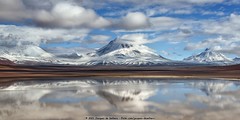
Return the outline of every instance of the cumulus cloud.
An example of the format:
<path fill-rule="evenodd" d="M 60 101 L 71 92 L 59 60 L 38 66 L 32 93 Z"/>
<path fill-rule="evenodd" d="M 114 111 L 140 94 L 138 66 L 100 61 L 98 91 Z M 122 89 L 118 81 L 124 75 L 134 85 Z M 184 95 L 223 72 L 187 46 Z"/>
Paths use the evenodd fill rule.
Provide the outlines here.
<path fill-rule="evenodd" d="M 32 19 L 34 23 L 35 23 L 40 26 L 49 27 L 57 27 L 74 28 L 79 27 L 84 28 L 82 27 L 89 28 L 102 28 L 107 26 L 111 24 L 110 21 L 109 21 L 102 17 L 96 14 L 96 12 L 92 9 L 87 9 L 72 2 L 54 2 L 54 0 L 50 1 L 48 0 L 41 3 L 39 1 L 34 4 L 35 3 L 28 1 L 30 0 L 9 0 L 3 1 L 4 0 L 0 1 L 0 21 L 23 21 L 27 19 Z M 36 4 L 36 3 L 40 3 L 41 4 Z"/>
<path fill-rule="evenodd" d="M 33 18 L 39 25 L 44 26 L 63 27 L 68 27 L 72 28 L 77 27 L 99 28 L 105 27 L 111 24 L 110 23 L 110 22 L 102 17 L 98 16 L 92 9 L 86 9 L 82 7 L 75 5 L 74 5 L 67 3 L 59 3 L 55 5 L 50 11 L 42 10 L 37 11 Z"/>
<path fill-rule="evenodd" d="M 156 37 L 153 39 L 156 41 L 166 41 L 172 44 L 176 44 L 180 43 L 185 42 L 188 40 L 188 37 L 193 36 L 191 34 L 187 33 L 188 34 L 181 32 L 183 31 L 173 31 L 169 32 L 155 35 Z"/>
<path fill-rule="evenodd" d="M 235 14 L 231 14 L 231 15 L 223 19 L 216 21 L 217 20 L 211 21 L 202 21 L 201 25 L 202 29 L 202 34 L 205 35 L 209 36 L 211 37 L 196 43 L 192 42 L 193 43 L 188 43 L 184 49 L 187 50 L 205 49 L 205 48 L 209 47 L 214 49 L 212 50 L 214 50 L 230 54 L 233 54 L 240 55 L 238 51 L 239 51 L 240 35 L 239 33 L 240 29 L 240 16 Z"/>
<path fill-rule="evenodd" d="M 233 46 L 225 48 L 220 47 L 216 50 L 223 53 L 231 54 L 234 54 L 240 57 L 240 46 L 238 45 L 233 45 Z"/>
<path fill-rule="evenodd" d="M 26 8 L 33 10 L 39 10 L 41 9 L 50 10 L 53 6 L 54 5 L 59 2 L 63 2 L 63 0 L 56 0 L 58 1 L 54 0 L 19 0 L 17 1 L 22 1 L 22 2 Z"/>
<path fill-rule="evenodd" d="M 176 18 L 168 17 L 153 17 L 151 18 L 150 19 L 150 23 L 152 24 L 153 28 L 153 29 L 160 30 L 171 30 L 176 29 L 184 22 L 181 20 Z"/>
<path fill-rule="evenodd" d="M 120 20 L 115 23 L 116 28 L 126 29 L 128 30 L 141 29 L 150 27 L 150 22 L 148 17 L 144 14 L 140 12 L 131 12 L 129 13 Z"/>
<path fill-rule="evenodd" d="M 148 39 L 148 35 L 144 34 L 124 34 L 126 35 L 122 35 L 120 38 L 120 39 L 125 40 L 131 42 L 133 42 L 135 44 L 144 44 L 156 42 L 157 41 L 150 40 Z"/>
<path fill-rule="evenodd" d="M 29 18 L 30 16 L 21 0 L 0 0 L 0 21 L 21 21 L 22 19 Z"/>
<path fill-rule="evenodd" d="M 191 25 L 180 25 L 180 24 L 175 26 L 174 24 L 171 29 L 171 25 L 169 25 L 169 29 L 171 30 L 167 30 L 167 26 L 163 33 L 162 31 L 159 32 L 155 32 L 151 34 L 150 35 L 152 40 L 157 41 L 165 41 L 170 43 L 171 44 L 176 44 L 186 42 L 193 36 L 197 34 L 194 30 Z"/>
<path fill-rule="evenodd" d="M 134 32 L 147 31 L 159 31 L 172 30 L 176 30 L 183 24 L 185 23 L 183 22 L 189 22 L 186 20 L 184 21 L 184 20 L 176 18 L 170 17 L 147 17 L 148 21 L 146 22 L 140 22 L 145 24 L 141 24 L 137 23 L 134 25 L 130 26 L 130 25 L 127 27 L 123 27 L 119 26 L 120 25 L 122 25 L 120 24 L 125 22 L 121 21 L 119 23 L 118 21 L 118 27 L 115 26 L 115 30 L 113 31 L 118 32 L 123 32 L 130 31 Z M 140 27 L 135 27 L 133 26 L 137 26 L 137 25 Z M 126 23 L 129 24 L 131 23 L 127 23 L 127 21 L 126 20 Z M 133 18 L 132 22 L 134 20 Z M 141 27 L 139 26 L 143 26 Z M 145 26 L 147 27 L 144 27 Z"/>
<path fill-rule="evenodd" d="M 201 41 L 197 43 L 188 43 L 184 49 L 187 50 L 194 50 L 198 49 L 213 48 L 215 46 L 222 44 L 229 44 L 229 41 L 226 40 L 221 37 L 217 38 L 211 39 L 209 39 Z"/>
<path fill-rule="evenodd" d="M 88 37 L 91 37 L 83 42 L 86 43 L 90 44 L 88 43 L 92 44 L 94 43 L 97 44 L 107 44 L 109 41 L 111 37 L 112 36 L 104 35 L 92 35 Z"/>
<path fill-rule="evenodd" d="M 240 34 L 236 31 L 239 31 L 240 29 L 240 16 L 235 14 L 230 14 L 232 15 L 228 16 L 226 20 L 220 21 L 212 21 L 206 22 L 203 24 L 204 32 L 211 34 L 220 34 L 225 35 L 240 36 Z"/>

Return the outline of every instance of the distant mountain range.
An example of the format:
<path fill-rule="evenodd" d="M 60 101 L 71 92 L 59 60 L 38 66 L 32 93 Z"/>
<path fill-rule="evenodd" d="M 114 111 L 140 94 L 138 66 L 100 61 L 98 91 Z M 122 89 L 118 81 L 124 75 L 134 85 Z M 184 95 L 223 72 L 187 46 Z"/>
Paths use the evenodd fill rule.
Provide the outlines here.
<path fill-rule="evenodd" d="M 206 50 L 196 55 L 194 55 L 184 59 L 184 61 L 189 62 L 205 63 L 229 63 L 233 61 L 234 60 L 232 60 L 229 58 L 228 58 L 222 54 L 218 52 L 212 51 L 211 49 L 207 48 L 208 49 L 204 49 Z"/>
<path fill-rule="evenodd" d="M 56 55 L 49 53 L 45 51 L 41 48 L 36 46 L 30 45 L 11 47 L 13 48 L 1 47 L 0 50 L 1 57 L 0 62 L 2 64 L 6 63 L 6 64 L 10 63 L 21 64 L 63 64 L 80 65 L 84 65 L 88 66 L 93 65 L 135 65 L 139 66 L 140 65 L 160 65 L 191 64 L 216 64 L 221 65 L 232 64 L 236 64 L 240 63 L 240 58 L 231 59 L 218 52 L 212 50 L 207 48 L 206 50 L 199 54 L 191 56 L 186 58 L 182 61 L 176 61 L 170 60 L 159 55 L 153 50 L 146 46 L 141 44 L 138 44 L 131 40 L 115 39 L 107 44 L 107 45 L 99 49 L 92 52 L 84 53 L 79 52 L 75 52 L 68 54 L 64 54 Z"/>

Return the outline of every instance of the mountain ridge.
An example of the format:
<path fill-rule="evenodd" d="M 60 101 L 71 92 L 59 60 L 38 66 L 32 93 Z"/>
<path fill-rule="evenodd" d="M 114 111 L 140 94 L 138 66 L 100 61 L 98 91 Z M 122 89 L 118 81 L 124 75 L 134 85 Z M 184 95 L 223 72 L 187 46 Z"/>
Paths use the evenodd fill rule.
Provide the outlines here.
<path fill-rule="evenodd" d="M 227 63 L 233 61 L 229 58 L 228 58 L 224 55 L 223 54 L 216 51 L 211 50 L 213 49 L 208 48 L 207 47 L 204 51 L 196 55 L 193 55 L 183 59 L 183 61 L 189 62 L 204 63 L 212 63 L 217 62 L 215 63 L 220 62 Z"/>
<path fill-rule="evenodd" d="M 79 51 L 75 51 L 72 53 L 64 53 L 56 55 L 47 52 L 41 48 L 37 46 L 32 45 L 16 46 L 11 48 L 7 48 L 1 47 L 0 51 L 1 55 L 0 57 L 8 59 L 12 62 L 18 64 L 32 64 L 30 65 L 39 64 L 45 64 L 43 65 L 52 64 L 75 65 L 91 66 L 92 65 L 124 65 L 128 66 L 134 65 L 132 66 L 157 65 L 185 65 L 196 64 L 194 65 L 203 64 L 211 64 L 218 65 L 237 64 L 239 63 L 237 58 L 233 60 L 230 59 L 218 52 L 208 48 L 203 52 L 196 55 L 191 56 L 187 58 L 183 59 L 183 61 L 176 61 L 165 58 L 158 54 L 150 48 L 133 40 L 121 39 L 118 38 L 111 41 L 106 45 L 96 50 L 89 52 L 82 53 Z"/>

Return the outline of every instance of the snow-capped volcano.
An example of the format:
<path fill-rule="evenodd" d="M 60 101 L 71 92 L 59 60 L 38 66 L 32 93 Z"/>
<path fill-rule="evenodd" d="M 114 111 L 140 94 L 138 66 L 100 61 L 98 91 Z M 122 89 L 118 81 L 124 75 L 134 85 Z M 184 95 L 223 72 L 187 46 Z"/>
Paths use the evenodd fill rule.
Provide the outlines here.
<path fill-rule="evenodd" d="M 159 57 L 159 55 L 155 53 L 149 48 L 143 45 L 136 44 L 135 45 L 133 41 L 124 39 L 116 39 L 110 42 L 110 43 L 96 51 L 99 56 L 107 55 L 116 56 L 120 56 L 125 57 L 123 56 L 130 57 L 137 57 L 141 55 L 144 56 L 151 56 Z"/>
<path fill-rule="evenodd" d="M 169 61 L 165 58 L 157 54 L 151 49 L 146 46 L 139 44 L 134 43 L 134 41 L 122 39 L 115 39 L 105 46 L 96 51 L 96 53 L 95 53 L 97 57 L 95 57 L 87 64 L 94 64 L 92 65 L 100 64 L 104 64 L 108 65 L 108 64 L 127 65 L 145 65 L 156 64 Z"/>
<path fill-rule="evenodd" d="M 208 48 L 206 49 L 205 50 L 205 51 L 197 55 L 194 55 L 184 59 L 184 61 L 191 62 L 206 63 L 222 62 L 231 62 L 231 59 L 228 58 L 222 54 L 218 52 L 212 51 L 212 50 Z"/>

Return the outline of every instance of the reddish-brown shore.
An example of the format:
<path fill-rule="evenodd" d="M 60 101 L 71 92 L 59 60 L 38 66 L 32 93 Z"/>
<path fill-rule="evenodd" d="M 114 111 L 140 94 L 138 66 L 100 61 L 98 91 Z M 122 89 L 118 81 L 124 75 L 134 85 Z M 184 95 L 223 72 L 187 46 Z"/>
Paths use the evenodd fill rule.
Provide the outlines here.
<path fill-rule="evenodd" d="M 152 66 L 148 67 L 118 66 L 94 66 L 90 67 L 78 66 L 31 66 L 9 65 L 0 65 L 0 83 L 15 82 L 13 81 L 20 80 L 34 79 L 43 78 L 60 78 L 83 77 L 121 77 L 121 78 L 125 77 L 148 78 L 197 78 L 201 79 L 208 78 L 218 78 L 236 80 L 240 80 L 240 65 L 222 66 Z"/>

